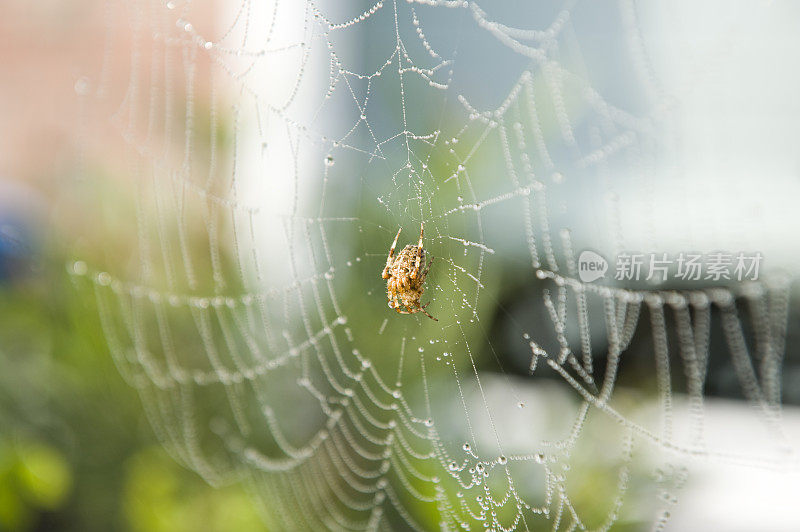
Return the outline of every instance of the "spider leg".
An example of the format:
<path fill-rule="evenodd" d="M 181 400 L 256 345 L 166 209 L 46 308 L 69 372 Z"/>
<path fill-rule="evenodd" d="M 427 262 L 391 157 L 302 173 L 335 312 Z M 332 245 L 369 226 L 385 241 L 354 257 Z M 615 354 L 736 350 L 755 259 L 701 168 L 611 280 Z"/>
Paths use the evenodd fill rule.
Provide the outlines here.
<path fill-rule="evenodd" d="M 382 273 L 382 278 L 386 279 L 389 278 L 389 270 L 391 266 L 394 253 L 402 228 L 399 228 L 388 255 L 386 265 Z"/>
<path fill-rule="evenodd" d="M 389 299 L 388 304 L 389 308 L 391 308 L 397 310 L 400 306 L 396 293 L 392 293 L 390 289 L 388 296 L 389 294 Z"/>
<path fill-rule="evenodd" d="M 431 256 L 430 260 L 427 265 L 424 271 L 423 272 L 423 276 L 427 276 L 428 272 L 429 272 L 430 268 L 433 263 L 435 257 Z"/>
<path fill-rule="evenodd" d="M 396 288 L 396 278 L 390 277 L 387 283 L 387 290 L 388 306 L 391 308 L 395 308 L 397 299 Z"/>
<path fill-rule="evenodd" d="M 389 255 L 390 259 L 393 255 L 399 238 L 399 236 L 402 230 L 402 227 L 400 227 L 397 233 L 389 252 Z"/>
<path fill-rule="evenodd" d="M 394 309 L 397 313 L 404 314 L 410 314 L 414 312 L 415 311 L 402 310 L 401 304 L 396 294 L 392 302 L 390 302 L 389 306 Z"/>
<path fill-rule="evenodd" d="M 430 301 L 424 305 L 420 307 L 419 306 L 419 311 L 423 312 L 424 314 L 433 320 L 438 322 L 438 319 L 430 315 L 425 309 L 431 303 Z"/>

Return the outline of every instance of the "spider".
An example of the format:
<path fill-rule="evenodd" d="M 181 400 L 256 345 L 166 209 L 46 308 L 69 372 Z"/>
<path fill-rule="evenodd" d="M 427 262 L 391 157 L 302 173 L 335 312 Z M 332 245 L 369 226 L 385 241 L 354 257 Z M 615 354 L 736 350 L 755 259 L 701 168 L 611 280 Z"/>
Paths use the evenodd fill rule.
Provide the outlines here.
<path fill-rule="evenodd" d="M 425 309 L 431 302 L 421 305 L 420 299 L 424 291 L 423 285 L 433 261 L 433 256 L 426 267 L 426 252 L 422 245 L 424 224 L 421 224 L 419 242 L 416 246 L 410 244 L 405 246 L 394 259 L 394 253 L 402 227 L 399 229 L 388 254 L 386 265 L 381 275 L 383 279 L 388 279 L 387 284 L 388 306 L 402 314 L 412 314 L 420 311 L 435 321 L 439 320 L 429 314 Z"/>

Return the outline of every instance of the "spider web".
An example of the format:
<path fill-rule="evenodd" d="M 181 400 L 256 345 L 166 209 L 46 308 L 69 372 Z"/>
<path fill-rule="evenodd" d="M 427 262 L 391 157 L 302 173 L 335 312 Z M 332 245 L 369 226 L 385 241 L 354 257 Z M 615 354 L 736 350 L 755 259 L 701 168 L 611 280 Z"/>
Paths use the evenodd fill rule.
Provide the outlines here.
<path fill-rule="evenodd" d="M 704 230 L 697 232 L 697 218 L 673 212 L 674 222 L 665 223 L 665 182 L 688 202 L 696 195 L 672 118 L 681 95 L 667 94 L 654 73 L 640 20 L 632 2 L 601 15 L 599 7 L 568 1 L 548 6 L 489 8 L 489 4 L 459 0 L 380 1 L 366 5 L 330 2 L 250 2 L 213 10 L 189 2 L 108 2 L 105 22 L 109 28 L 101 70 L 75 87 L 80 96 L 114 103 L 115 113 L 100 119 L 111 124 L 127 168 L 112 180 L 135 200 L 128 217 L 106 212 L 107 243 L 131 237 L 132 249 L 110 245 L 111 253 L 100 257 L 81 257 L 68 268 L 94 295 L 112 356 L 125 380 L 139 392 L 154 431 L 174 457 L 214 485 L 243 481 L 250 488 L 270 530 L 609 528 L 620 523 L 666 525 L 688 473 L 686 464 L 698 460 L 785 470 L 796 466 L 796 447 L 782 430 L 782 373 L 792 276 L 770 271 L 758 283 L 626 284 L 580 282 L 577 252 L 590 247 L 607 257 L 635 248 L 643 252 L 741 245 L 738 249 L 764 249 L 768 244 L 752 230 L 726 242 L 724 227 L 709 205 L 701 205 Z M 394 233 L 402 226 L 399 248 L 413 242 L 419 225 L 425 223 L 425 248 L 435 259 L 422 301 L 439 321 L 398 315 L 386 308 L 385 284 L 379 276 Z M 722 354 L 765 437 L 756 450 L 734 448 L 713 438 L 705 392 L 712 357 Z M 597 22 L 616 35 L 604 48 L 583 40 Z M 601 57 L 612 56 L 618 72 L 600 73 Z M 109 258 L 115 249 L 131 259 L 121 264 Z M 114 92 L 114 79 L 127 79 L 125 91 Z M 686 222 L 689 238 L 674 240 Z M 617 385 L 632 365 L 626 387 Z"/>

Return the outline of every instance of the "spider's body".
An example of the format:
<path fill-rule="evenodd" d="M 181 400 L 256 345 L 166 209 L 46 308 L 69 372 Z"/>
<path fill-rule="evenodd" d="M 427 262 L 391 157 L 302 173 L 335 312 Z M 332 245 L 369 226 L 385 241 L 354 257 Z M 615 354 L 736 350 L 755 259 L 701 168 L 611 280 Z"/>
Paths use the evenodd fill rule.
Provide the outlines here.
<path fill-rule="evenodd" d="M 426 264 L 426 252 L 422 246 L 423 226 L 421 225 L 419 242 L 416 246 L 410 244 L 404 247 L 395 258 L 394 253 L 401 230 L 399 230 L 390 249 L 385 268 L 382 273 L 382 278 L 387 280 L 387 286 L 388 306 L 399 313 L 408 314 L 422 312 L 433 320 L 438 321 L 425 310 L 429 303 L 422 305 L 420 300 L 424 290 L 424 283 L 430 267 L 433 262 L 433 258 Z"/>

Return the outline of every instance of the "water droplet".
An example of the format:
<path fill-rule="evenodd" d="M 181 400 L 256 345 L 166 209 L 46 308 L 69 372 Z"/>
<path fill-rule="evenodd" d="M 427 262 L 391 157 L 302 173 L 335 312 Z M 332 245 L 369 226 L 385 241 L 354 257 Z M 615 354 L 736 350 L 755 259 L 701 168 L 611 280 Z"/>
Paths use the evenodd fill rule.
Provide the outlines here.
<path fill-rule="evenodd" d="M 462 448 L 465 452 L 469 452 L 471 449 L 471 447 L 469 443 L 464 443 L 462 447 Z"/>
<path fill-rule="evenodd" d="M 90 84 L 89 80 L 86 76 L 82 76 L 75 82 L 74 87 L 76 94 L 80 96 L 84 96 L 88 94 L 90 89 Z"/>
<path fill-rule="evenodd" d="M 501 455 L 502 456 L 498 457 L 498 462 L 500 465 L 504 465 L 507 463 L 507 459 L 506 457 Z"/>
<path fill-rule="evenodd" d="M 547 273 L 545 271 L 541 270 L 537 270 L 536 273 L 536 277 L 539 279 L 544 279 L 547 277 Z"/>
<path fill-rule="evenodd" d="M 545 459 L 544 455 L 540 453 L 539 453 L 534 456 L 534 460 L 535 462 L 540 464 L 544 463 Z"/>
<path fill-rule="evenodd" d="M 362 113 L 360 116 L 361 121 L 362 120 L 366 120 L 366 115 Z"/>
<path fill-rule="evenodd" d="M 88 267 L 84 261 L 77 261 L 73 263 L 72 268 L 73 273 L 77 275 L 84 275 L 88 272 Z"/>
<path fill-rule="evenodd" d="M 449 469 L 452 471 L 456 471 L 458 468 L 458 464 L 454 461 L 449 464 Z"/>
<path fill-rule="evenodd" d="M 204 49 L 209 50 L 213 47 L 213 43 L 210 41 L 206 41 L 203 45 Z"/>
<path fill-rule="evenodd" d="M 324 160 L 325 165 L 329 167 L 334 165 L 334 159 L 332 155 L 327 155 Z"/>

